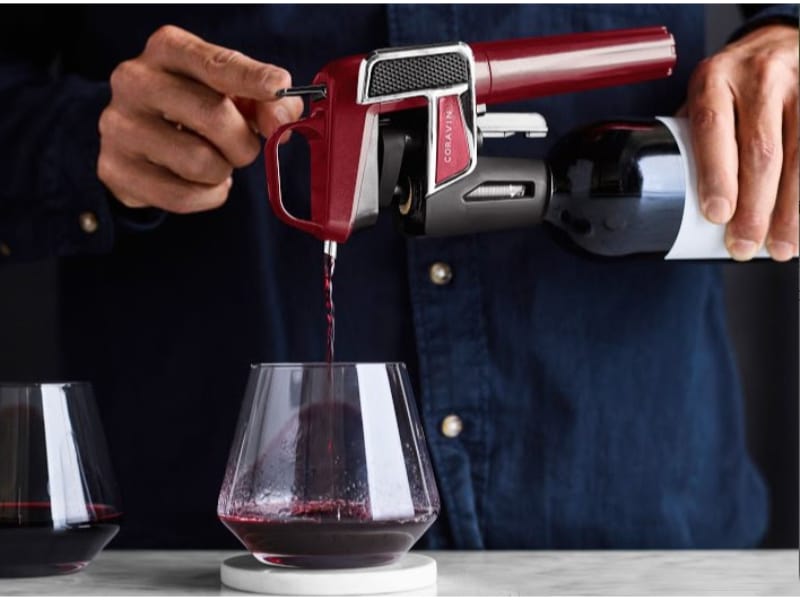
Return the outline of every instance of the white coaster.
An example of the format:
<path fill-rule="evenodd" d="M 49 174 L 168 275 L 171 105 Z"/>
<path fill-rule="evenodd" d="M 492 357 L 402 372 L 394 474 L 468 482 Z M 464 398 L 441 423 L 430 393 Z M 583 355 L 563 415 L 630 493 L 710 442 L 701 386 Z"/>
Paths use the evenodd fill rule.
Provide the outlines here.
<path fill-rule="evenodd" d="M 432 586 L 436 583 L 437 571 L 435 559 L 417 553 L 409 553 L 396 563 L 377 567 L 346 569 L 307 569 L 264 565 L 249 554 L 238 555 L 227 559 L 222 563 L 220 571 L 222 584 L 238 590 L 263 594 L 315 596 L 329 595 L 340 596 L 363 594 L 378 594 L 409 591 Z"/>

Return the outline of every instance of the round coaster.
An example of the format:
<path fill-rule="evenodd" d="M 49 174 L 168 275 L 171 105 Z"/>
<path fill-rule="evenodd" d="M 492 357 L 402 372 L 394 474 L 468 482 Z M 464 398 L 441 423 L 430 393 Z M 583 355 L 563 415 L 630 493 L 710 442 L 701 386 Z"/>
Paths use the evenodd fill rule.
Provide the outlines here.
<path fill-rule="evenodd" d="M 340 596 L 360 594 L 376 594 L 408 591 L 431 586 L 436 583 L 437 572 L 435 560 L 425 555 L 410 553 L 396 563 L 377 567 L 346 569 L 307 569 L 264 565 L 249 554 L 238 555 L 227 559 L 221 565 L 221 580 L 224 585 L 238 590 L 263 594 L 316 596 L 327 595 Z"/>

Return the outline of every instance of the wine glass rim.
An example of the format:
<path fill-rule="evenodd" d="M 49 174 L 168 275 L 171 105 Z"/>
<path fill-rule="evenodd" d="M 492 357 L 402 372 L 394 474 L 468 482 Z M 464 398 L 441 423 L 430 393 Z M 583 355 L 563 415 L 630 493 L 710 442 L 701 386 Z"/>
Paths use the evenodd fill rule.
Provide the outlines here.
<path fill-rule="evenodd" d="M 62 381 L 0 381 L 0 388 L 34 389 L 37 389 L 47 387 L 58 387 L 60 388 L 76 386 L 91 386 L 91 383 L 87 381 L 69 380 L 64 380 Z"/>
<path fill-rule="evenodd" d="M 313 361 L 309 362 L 289 362 L 267 363 L 252 363 L 250 368 L 314 368 L 331 367 L 335 368 L 365 366 L 376 366 L 397 367 L 406 368 L 405 363 L 397 361 L 383 362 L 366 362 L 346 361 L 340 362 Z"/>

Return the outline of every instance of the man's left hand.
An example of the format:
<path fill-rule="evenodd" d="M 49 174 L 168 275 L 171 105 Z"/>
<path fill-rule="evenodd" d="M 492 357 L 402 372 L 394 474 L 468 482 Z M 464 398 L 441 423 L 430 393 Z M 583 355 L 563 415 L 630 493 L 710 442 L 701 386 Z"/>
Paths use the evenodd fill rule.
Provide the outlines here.
<path fill-rule="evenodd" d="M 799 122 L 798 89 L 798 29 L 787 25 L 768 25 L 755 30 L 701 63 L 694 72 L 689 86 L 687 106 L 698 173 L 698 187 L 702 212 L 714 223 L 727 223 L 725 242 L 732 257 L 737 260 L 750 260 L 764 243 L 773 259 L 780 261 L 789 260 L 798 253 L 798 150 Z"/>

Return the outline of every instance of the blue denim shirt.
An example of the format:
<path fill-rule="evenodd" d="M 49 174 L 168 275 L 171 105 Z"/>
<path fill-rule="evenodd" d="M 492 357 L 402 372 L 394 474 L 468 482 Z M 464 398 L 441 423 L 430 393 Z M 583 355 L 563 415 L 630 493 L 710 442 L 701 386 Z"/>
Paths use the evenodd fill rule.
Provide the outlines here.
<path fill-rule="evenodd" d="M 607 117 L 671 115 L 681 104 L 690 72 L 703 53 L 703 7 L 658 5 L 484 6 L 404 5 L 382 6 L 93 7 L 36 9 L 5 20 L 0 78 L 0 172 L 7 185 L 0 192 L 0 240 L 10 252 L 2 261 L 60 254 L 63 376 L 94 381 L 127 514 L 118 546 L 235 547 L 234 539 L 216 522 L 214 509 L 249 363 L 320 360 L 324 355 L 321 243 L 278 222 L 268 207 L 262 161 L 236 173 L 229 201 L 219 211 L 158 219 L 148 228 L 119 209 L 96 177 L 97 117 L 108 100 L 107 76 L 119 62 L 137 55 L 155 28 L 168 22 L 291 71 L 297 84 L 306 83 L 331 58 L 381 47 L 456 40 L 473 41 L 665 24 L 677 39 L 678 63 L 672 79 L 535 100 L 502 109 L 541 111 L 549 121 L 551 141 L 574 126 Z M 767 519 L 765 488 L 745 449 L 739 384 L 727 337 L 720 274 L 715 266 L 636 259 L 599 262 L 563 249 L 542 227 L 444 239 L 403 239 L 384 215 L 375 227 L 357 234 L 340 249 L 335 288 L 338 360 L 406 361 L 414 381 L 443 503 L 441 518 L 422 542 L 428 547 L 485 548 L 630 548 L 735 547 L 757 544 Z M 285 198 L 307 198 L 309 181 L 301 144 L 285 147 Z M 500 140 L 487 153 L 542 156 L 551 142 Z M 428 270 L 434 262 L 448 263 L 454 276 L 446 286 L 433 284 Z M 444 437 L 439 428 L 447 415 L 459 415 L 464 428 L 458 437 Z M 88 234 L 79 227 L 79 214 L 89 211 L 98 216 L 99 230 Z M 46 67 L 58 53 L 59 77 Z"/>

